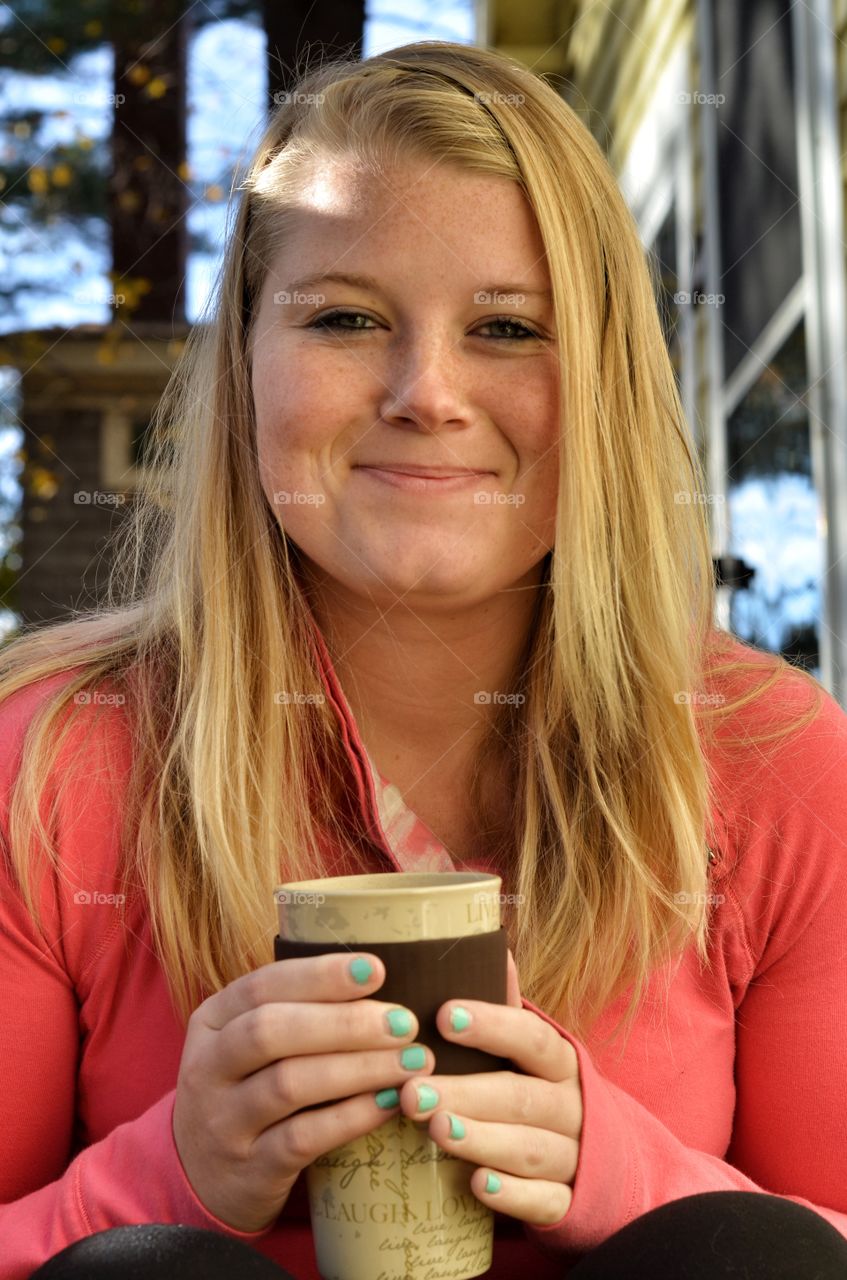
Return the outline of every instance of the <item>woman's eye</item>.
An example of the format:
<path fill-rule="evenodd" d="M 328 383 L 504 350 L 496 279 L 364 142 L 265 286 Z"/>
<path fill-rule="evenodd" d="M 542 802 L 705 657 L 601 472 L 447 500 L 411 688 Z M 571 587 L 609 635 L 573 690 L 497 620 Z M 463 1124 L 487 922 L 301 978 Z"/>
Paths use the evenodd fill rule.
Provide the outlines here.
<path fill-rule="evenodd" d="M 318 316 L 308 327 L 329 328 L 346 327 L 339 324 L 343 320 L 360 318 L 366 320 L 372 319 L 363 313 L 351 311 L 340 311 L 336 310 Z M 362 326 L 354 326 L 353 329 L 347 331 L 355 331 Z"/>
<path fill-rule="evenodd" d="M 318 316 L 306 327 L 330 329 L 338 329 L 349 332 L 367 332 L 371 330 L 359 324 L 348 326 L 341 322 L 348 320 L 364 320 L 373 323 L 372 318 L 361 312 L 336 310 Z M 479 328 L 503 327 L 518 331 L 507 334 L 493 335 L 497 341 L 523 341 L 527 339 L 537 339 L 541 336 L 514 318 L 502 317 L 485 323 Z"/>
<path fill-rule="evenodd" d="M 492 326 L 501 326 L 521 331 L 516 335 L 501 335 L 500 340 L 524 340 L 528 338 L 533 338 L 537 339 L 540 335 L 517 320 L 507 317 L 502 317 L 485 323 L 481 328 L 487 328 Z"/>

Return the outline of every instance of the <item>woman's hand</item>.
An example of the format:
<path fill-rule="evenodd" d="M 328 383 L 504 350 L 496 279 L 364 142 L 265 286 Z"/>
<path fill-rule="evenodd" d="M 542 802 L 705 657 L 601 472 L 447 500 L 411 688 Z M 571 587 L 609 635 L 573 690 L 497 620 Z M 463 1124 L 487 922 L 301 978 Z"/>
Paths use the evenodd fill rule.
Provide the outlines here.
<path fill-rule="evenodd" d="M 177 1151 L 194 1193 L 211 1213 L 240 1232 L 251 1233 L 268 1227 L 279 1215 L 301 1170 L 323 1154 L 375 1130 L 399 1112 L 396 1086 L 414 1075 L 421 1080 L 434 1066 L 434 1053 L 427 1047 L 425 1067 L 415 1072 L 403 1067 L 399 1052 L 413 1041 L 419 1027 L 414 1013 L 372 997 L 385 980 L 385 965 L 373 954 L 344 952 L 276 961 L 241 976 L 199 1005 L 189 1020 L 175 1094 L 172 1127 Z"/>
<path fill-rule="evenodd" d="M 509 951 L 508 1005 L 457 999 L 441 1005 L 436 1022 L 445 1039 L 463 1043 L 511 1060 L 517 1071 L 479 1073 L 408 1080 L 400 1091 L 401 1113 L 413 1120 L 428 1120 L 428 1134 L 443 1150 L 480 1166 L 472 1174 L 470 1186 L 477 1198 L 489 1207 L 534 1225 L 553 1225 L 568 1211 L 578 1159 L 583 1110 L 576 1050 L 533 1011 L 522 1008 L 516 967 Z M 470 1024 L 463 1031 L 451 1028 L 450 1013 L 457 1006 L 471 1015 Z M 460 1123 L 452 1129 L 463 1136 L 451 1138 L 451 1116 Z"/>

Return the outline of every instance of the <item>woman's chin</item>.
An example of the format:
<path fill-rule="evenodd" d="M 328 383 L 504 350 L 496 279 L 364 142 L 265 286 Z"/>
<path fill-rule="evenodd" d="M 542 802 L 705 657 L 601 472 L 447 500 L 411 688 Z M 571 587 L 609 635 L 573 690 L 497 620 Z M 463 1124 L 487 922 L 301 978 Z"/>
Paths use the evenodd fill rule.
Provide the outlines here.
<path fill-rule="evenodd" d="M 466 562 L 459 564 L 455 554 L 446 555 L 440 563 L 430 557 L 417 557 L 408 553 L 400 556 L 370 557 L 360 566 L 361 572 L 348 582 L 348 586 L 388 606 L 400 597 L 409 605 L 443 602 L 456 604 L 480 597 L 480 575 L 471 571 Z"/>

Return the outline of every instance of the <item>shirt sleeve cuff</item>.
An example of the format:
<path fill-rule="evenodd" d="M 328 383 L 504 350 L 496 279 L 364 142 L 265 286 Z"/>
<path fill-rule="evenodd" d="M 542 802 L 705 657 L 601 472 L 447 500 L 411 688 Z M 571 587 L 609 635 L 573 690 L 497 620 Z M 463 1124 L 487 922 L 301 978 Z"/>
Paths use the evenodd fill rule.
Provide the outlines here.
<path fill-rule="evenodd" d="M 134 1120 L 118 1126 L 104 1139 L 81 1153 L 78 1159 L 78 1195 L 81 1216 L 90 1234 L 121 1225 L 158 1222 L 196 1226 L 248 1242 L 261 1240 L 275 1228 L 275 1221 L 257 1232 L 242 1232 L 228 1225 L 207 1209 L 194 1192 L 181 1161 L 173 1135 L 172 1120 L 176 1092 L 174 1088 Z"/>

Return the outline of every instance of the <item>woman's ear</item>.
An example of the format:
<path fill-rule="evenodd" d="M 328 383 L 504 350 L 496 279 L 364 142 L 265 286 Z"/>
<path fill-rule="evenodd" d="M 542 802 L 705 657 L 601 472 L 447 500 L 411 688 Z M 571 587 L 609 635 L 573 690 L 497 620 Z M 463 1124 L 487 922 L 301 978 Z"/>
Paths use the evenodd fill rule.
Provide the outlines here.
<path fill-rule="evenodd" d="M 518 976 L 515 962 L 510 949 L 508 949 L 507 954 L 508 975 L 507 982 L 507 1004 L 518 1008 L 522 1007 Z"/>

